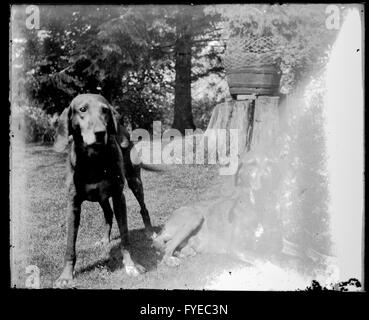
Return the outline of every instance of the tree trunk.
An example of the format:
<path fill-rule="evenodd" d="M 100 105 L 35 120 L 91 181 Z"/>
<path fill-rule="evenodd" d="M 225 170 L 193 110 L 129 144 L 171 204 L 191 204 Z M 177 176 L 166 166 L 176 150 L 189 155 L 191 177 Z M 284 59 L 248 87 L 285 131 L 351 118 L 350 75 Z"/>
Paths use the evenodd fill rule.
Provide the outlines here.
<path fill-rule="evenodd" d="M 175 95 L 174 118 L 172 128 L 178 129 L 183 134 L 185 133 L 185 129 L 196 129 L 193 121 L 191 101 L 191 37 L 189 34 L 185 34 L 177 40 L 175 49 L 176 55 L 176 64 L 175 69 L 176 73 L 175 82 Z"/>
<path fill-rule="evenodd" d="M 215 129 L 239 129 L 238 138 L 238 153 L 242 153 L 245 149 L 250 150 L 253 122 L 253 115 L 255 107 L 255 101 L 250 100 L 238 101 L 232 100 L 217 105 L 214 109 L 205 134 L 209 140 L 216 140 L 216 133 Z M 221 156 L 229 153 L 229 136 L 226 141 L 222 141 L 222 144 L 218 143 L 216 152 L 219 162 L 222 163 Z M 215 145 L 215 142 L 209 145 Z"/>

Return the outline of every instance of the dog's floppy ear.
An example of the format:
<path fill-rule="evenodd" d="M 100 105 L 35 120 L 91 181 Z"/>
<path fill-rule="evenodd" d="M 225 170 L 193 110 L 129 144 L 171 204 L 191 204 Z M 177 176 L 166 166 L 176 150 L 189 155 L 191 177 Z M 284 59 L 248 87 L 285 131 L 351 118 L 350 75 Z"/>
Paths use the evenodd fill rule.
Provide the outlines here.
<path fill-rule="evenodd" d="M 67 146 L 69 142 L 69 135 L 71 134 L 70 129 L 70 124 L 71 106 L 67 107 L 62 113 L 59 118 L 59 123 L 56 132 L 56 134 L 54 146 L 54 150 L 57 152 L 63 152 Z"/>
<path fill-rule="evenodd" d="M 129 145 L 129 141 L 130 137 L 129 133 L 125 128 L 125 127 L 120 124 L 118 119 L 120 118 L 119 114 L 110 104 L 109 106 L 111 113 L 111 119 L 109 120 L 108 127 L 108 132 L 111 134 L 117 135 L 117 139 L 119 144 L 122 148 L 127 148 Z"/>
<path fill-rule="evenodd" d="M 108 106 L 110 110 L 110 118 L 108 122 L 107 127 L 109 133 L 115 135 L 118 133 L 118 127 L 117 118 L 119 115 L 115 108 L 109 104 L 108 105 Z"/>

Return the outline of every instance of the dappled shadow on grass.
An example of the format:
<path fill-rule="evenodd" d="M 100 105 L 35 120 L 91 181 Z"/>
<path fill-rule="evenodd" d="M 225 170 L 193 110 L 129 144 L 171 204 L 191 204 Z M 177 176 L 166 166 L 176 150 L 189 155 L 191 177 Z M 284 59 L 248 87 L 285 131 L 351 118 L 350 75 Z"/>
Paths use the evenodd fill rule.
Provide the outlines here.
<path fill-rule="evenodd" d="M 25 150 L 31 155 L 45 155 L 56 154 L 56 153 L 53 149 L 52 144 L 33 143 L 29 143 L 25 145 Z M 59 154 L 63 154 L 65 153 L 61 153 Z"/>
<path fill-rule="evenodd" d="M 56 160 L 58 161 L 51 162 L 53 163 L 42 164 L 38 165 L 35 170 L 37 171 L 50 168 L 54 168 L 58 165 L 63 165 L 65 164 L 65 160 L 64 158 L 60 158 Z"/>
<path fill-rule="evenodd" d="M 69 153 L 63 152 L 60 153 L 55 151 L 52 148 L 48 147 L 41 147 L 43 148 L 34 149 L 31 151 L 29 151 L 29 155 L 36 156 L 43 156 L 48 157 L 50 156 L 59 159 L 66 159 Z"/>
<path fill-rule="evenodd" d="M 64 158 L 60 158 L 53 162 L 45 164 L 41 164 L 36 167 L 36 171 L 47 169 L 52 169 L 59 165 L 63 165 L 65 164 L 65 160 Z"/>
<path fill-rule="evenodd" d="M 152 246 L 152 240 L 147 238 L 144 232 L 144 229 L 136 229 L 129 232 L 130 244 L 130 253 L 133 260 L 137 263 L 141 264 L 148 271 L 152 270 L 157 268 L 158 262 L 158 256 L 155 249 Z M 97 268 L 101 268 L 105 267 L 109 272 L 113 272 L 122 268 L 123 268 L 122 254 L 120 248 L 120 240 L 119 242 L 111 246 L 109 251 L 108 256 L 98 260 L 93 263 L 83 267 L 76 271 L 76 275 L 81 274 L 95 270 Z M 157 233 L 161 231 L 161 226 L 159 227 L 154 227 L 154 231 Z M 114 237 L 113 241 L 117 239 L 119 240 L 119 237 Z"/>

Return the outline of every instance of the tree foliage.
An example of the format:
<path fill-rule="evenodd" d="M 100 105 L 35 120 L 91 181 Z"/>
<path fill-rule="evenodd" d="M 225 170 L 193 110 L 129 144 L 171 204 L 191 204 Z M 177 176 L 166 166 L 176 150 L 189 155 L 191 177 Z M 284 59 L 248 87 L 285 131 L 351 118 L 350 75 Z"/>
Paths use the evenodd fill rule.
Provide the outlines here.
<path fill-rule="evenodd" d="M 191 56 L 189 84 L 218 75 L 224 79 L 222 60 L 227 39 L 235 35 L 246 37 L 261 31 L 276 38 L 278 45 L 275 56 L 283 74 L 283 84 L 289 90 L 310 71 L 320 68 L 324 56 L 336 33 L 325 28 L 325 18 L 324 6 L 314 5 L 271 5 L 181 6 L 49 6 L 40 6 L 40 30 L 28 30 L 25 25 L 25 6 L 20 6 L 13 10 L 12 47 L 12 74 L 13 101 L 38 107 L 50 114 L 61 112 L 76 94 L 84 92 L 101 93 L 118 108 L 125 120 L 135 127 L 149 128 L 153 120 L 162 119 L 173 113 L 169 105 L 175 102 L 176 88 L 175 74 L 179 40 L 187 37 Z M 183 106 L 182 99 L 177 99 L 177 109 L 174 105 L 174 119 Z M 196 103 L 196 117 L 202 113 L 198 106 L 212 104 L 207 100 L 206 104 Z M 191 90 L 186 90 L 190 103 L 186 113 L 191 112 Z M 184 117 L 178 116 L 178 122 L 184 121 Z"/>

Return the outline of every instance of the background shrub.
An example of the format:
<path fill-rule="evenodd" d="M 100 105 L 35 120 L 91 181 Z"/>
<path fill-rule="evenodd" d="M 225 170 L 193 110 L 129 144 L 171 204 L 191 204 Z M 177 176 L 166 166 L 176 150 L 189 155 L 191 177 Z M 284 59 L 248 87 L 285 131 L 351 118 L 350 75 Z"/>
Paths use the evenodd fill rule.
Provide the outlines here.
<path fill-rule="evenodd" d="M 39 108 L 30 106 L 20 106 L 16 112 L 19 117 L 23 118 L 22 130 L 26 143 L 32 143 L 37 142 L 50 143 L 54 141 L 55 130 L 58 119 L 57 114 L 51 115 L 47 114 L 46 112 Z"/>

